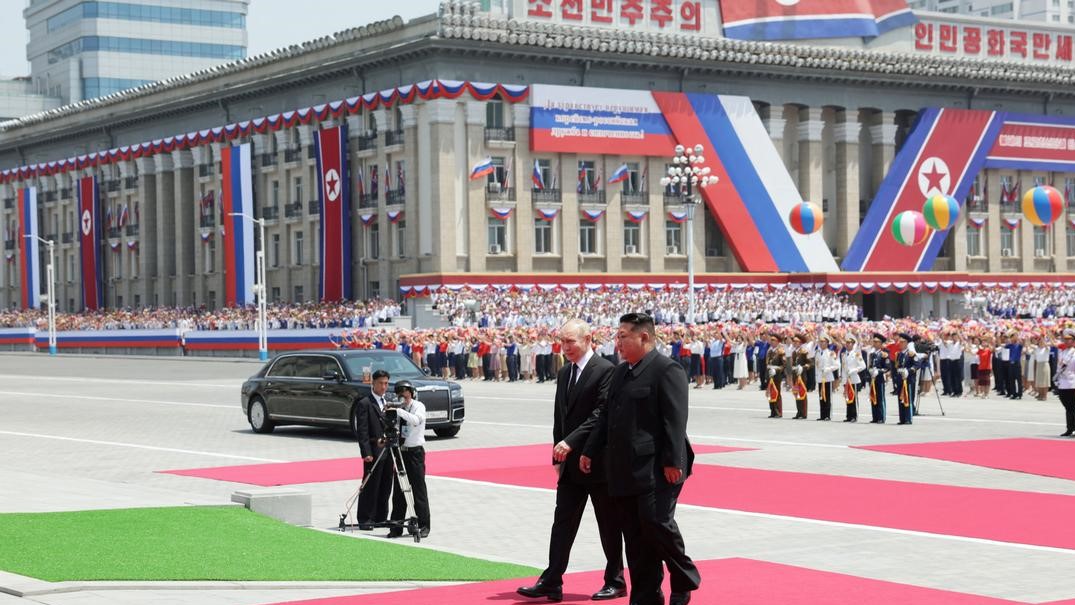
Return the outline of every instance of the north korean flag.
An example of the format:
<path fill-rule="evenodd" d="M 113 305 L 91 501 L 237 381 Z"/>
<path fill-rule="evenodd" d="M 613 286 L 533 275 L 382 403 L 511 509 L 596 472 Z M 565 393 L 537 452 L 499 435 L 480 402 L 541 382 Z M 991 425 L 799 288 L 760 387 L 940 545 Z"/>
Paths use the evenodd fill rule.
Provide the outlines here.
<path fill-rule="evenodd" d="M 103 307 L 103 274 L 101 268 L 101 253 L 100 249 L 101 233 L 99 190 L 95 176 L 80 178 L 78 185 L 79 232 L 80 238 L 82 297 L 83 310 L 97 310 Z"/>
<path fill-rule="evenodd" d="M 350 179 L 347 166 L 347 137 L 346 124 L 318 131 L 315 140 L 316 147 L 319 202 L 321 207 L 320 218 L 321 239 L 320 256 L 320 299 L 326 302 L 352 298 L 351 269 L 351 221 Z"/>
<path fill-rule="evenodd" d="M 917 20 L 905 0 L 771 0 L 752 2 L 737 0 L 721 0 L 720 7 L 725 37 L 746 40 L 779 40 L 860 37 L 874 37 L 893 29 L 914 24 Z"/>

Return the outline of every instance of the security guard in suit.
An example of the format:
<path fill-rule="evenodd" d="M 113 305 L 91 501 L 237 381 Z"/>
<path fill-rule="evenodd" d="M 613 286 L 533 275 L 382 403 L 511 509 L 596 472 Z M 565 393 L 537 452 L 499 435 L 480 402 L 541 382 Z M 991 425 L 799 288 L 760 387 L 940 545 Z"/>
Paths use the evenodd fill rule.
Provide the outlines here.
<path fill-rule="evenodd" d="M 373 530 L 373 523 L 383 523 L 388 519 L 389 511 L 388 504 L 392 489 L 392 462 L 388 455 L 374 468 L 375 462 L 384 448 L 384 415 L 385 401 L 390 375 L 386 370 L 378 370 L 372 373 L 371 394 L 359 401 L 356 407 L 356 429 L 361 455 L 363 459 L 363 478 L 365 486 L 359 495 L 356 514 L 360 530 Z"/>
<path fill-rule="evenodd" d="M 627 595 L 624 577 L 623 542 L 618 513 L 609 495 L 606 478 L 603 473 L 583 473 L 578 466 L 584 445 L 596 421 L 591 419 L 593 412 L 607 395 L 608 386 L 615 366 L 605 358 L 594 353 L 590 326 L 581 320 L 574 319 L 564 323 L 559 332 L 561 348 L 568 363 L 558 373 L 554 408 L 553 449 L 553 462 L 559 474 L 556 495 L 556 505 L 549 546 L 549 564 L 535 585 L 519 587 L 516 592 L 527 597 L 544 597 L 556 601 L 563 599 L 562 578 L 568 566 L 570 553 L 588 500 L 592 501 L 606 562 L 603 587 L 590 597 L 595 600 L 615 599 Z M 594 465 L 604 464 L 603 451 L 594 452 Z"/>
<path fill-rule="evenodd" d="M 685 552 L 684 541 L 674 518 L 676 505 L 683 483 L 692 471 L 694 454 L 686 435 L 688 408 L 688 379 L 681 365 L 656 351 L 656 337 L 653 318 L 647 314 L 630 313 L 621 317 L 616 337 L 620 356 L 624 360 L 613 373 L 606 404 L 598 410 L 594 429 L 580 458 L 580 470 L 593 473 L 592 457 L 607 445 L 605 467 L 610 493 L 620 511 L 631 579 L 631 603 L 635 605 L 664 605 L 664 596 L 661 589 L 663 574 L 662 561 L 669 570 L 671 592 L 669 605 L 686 605 L 701 582 L 699 571 Z"/>

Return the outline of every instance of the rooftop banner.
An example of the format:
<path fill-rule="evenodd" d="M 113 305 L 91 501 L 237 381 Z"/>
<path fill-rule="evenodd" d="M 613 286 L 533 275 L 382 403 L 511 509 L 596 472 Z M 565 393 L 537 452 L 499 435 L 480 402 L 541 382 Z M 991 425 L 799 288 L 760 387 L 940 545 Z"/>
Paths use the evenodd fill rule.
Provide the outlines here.
<path fill-rule="evenodd" d="M 766 2 L 748 2 L 741 0 L 722 0 L 720 4 L 724 35 L 729 38 L 749 40 L 784 40 L 859 37 L 875 37 L 894 29 L 914 24 L 917 20 L 905 0 L 778 0 Z"/>

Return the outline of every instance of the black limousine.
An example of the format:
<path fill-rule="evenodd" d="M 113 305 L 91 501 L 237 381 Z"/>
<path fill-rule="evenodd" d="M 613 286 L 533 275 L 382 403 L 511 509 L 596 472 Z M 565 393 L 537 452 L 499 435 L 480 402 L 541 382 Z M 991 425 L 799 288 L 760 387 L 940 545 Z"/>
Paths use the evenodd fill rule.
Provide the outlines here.
<path fill-rule="evenodd" d="M 408 358 L 397 351 L 379 350 L 340 350 L 336 351 L 310 351 L 282 354 L 273 359 L 241 386 L 241 402 L 243 412 L 255 432 L 268 433 L 283 425 L 309 425 L 348 428 L 355 433 L 356 403 L 371 392 L 371 373 L 381 369 L 388 371 L 391 378 L 389 393 L 395 381 L 407 379 L 416 387 L 418 399 L 425 405 L 427 412 L 427 428 L 443 438 L 458 434 L 464 418 L 464 401 L 462 387 L 458 384 L 428 376 Z"/>

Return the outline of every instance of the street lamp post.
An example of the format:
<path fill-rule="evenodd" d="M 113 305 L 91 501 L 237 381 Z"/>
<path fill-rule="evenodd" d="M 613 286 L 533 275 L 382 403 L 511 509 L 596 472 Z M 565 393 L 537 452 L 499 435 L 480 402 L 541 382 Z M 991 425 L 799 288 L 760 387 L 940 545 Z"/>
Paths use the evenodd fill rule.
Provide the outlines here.
<path fill-rule="evenodd" d="M 267 331 L 266 295 L 265 260 L 264 254 L 265 244 L 265 224 L 264 219 L 256 218 L 246 213 L 233 213 L 228 216 L 239 216 L 250 220 L 259 226 L 259 245 L 256 254 L 256 272 L 257 282 L 254 287 L 254 291 L 257 298 L 258 310 L 258 334 L 259 360 L 268 361 Z"/>
<path fill-rule="evenodd" d="M 34 235 L 24 235 L 25 238 L 30 239 L 35 238 L 48 247 L 49 259 L 46 271 L 47 273 L 47 293 L 49 344 L 49 354 L 53 356 L 57 354 L 57 347 L 55 321 L 55 303 L 54 280 L 54 241 Z"/>
<path fill-rule="evenodd" d="M 701 202 L 699 195 L 702 188 L 719 182 L 719 177 L 710 174 L 712 170 L 705 165 L 704 150 L 702 145 L 698 144 L 692 147 L 677 145 L 675 149 L 675 155 L 672 159 L 673 165 L 668 169 L 667 176 L 661 178 L 660 182 L 662 186 L 679 186 L 687 215 L 687 232 L 685 241 L 688 269 L 688 323 L 695 323 L 694 259 L 693 250 L 693 223 L 696 206 Z"/>

